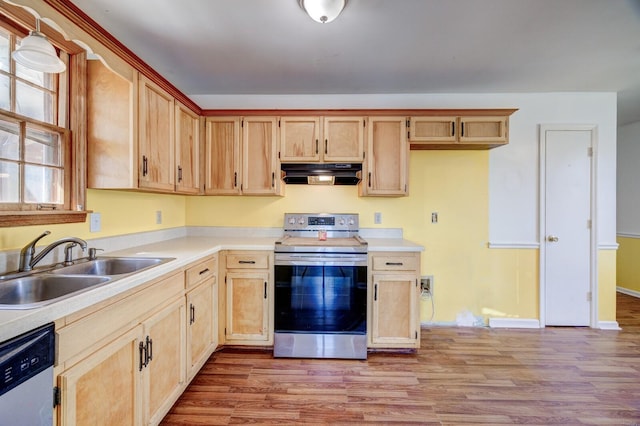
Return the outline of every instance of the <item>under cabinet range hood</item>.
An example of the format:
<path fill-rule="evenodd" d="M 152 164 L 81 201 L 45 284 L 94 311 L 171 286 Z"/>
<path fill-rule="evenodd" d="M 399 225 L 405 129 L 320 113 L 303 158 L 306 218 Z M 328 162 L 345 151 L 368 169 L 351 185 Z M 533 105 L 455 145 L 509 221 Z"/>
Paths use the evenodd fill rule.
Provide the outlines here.
<path fill-rule="evenodd" d="M 314 164 L 306 163 L 302 164 L 300 163 L 290 164 L 286 163 L 281 165 L 281 169 L 284 175 L 283 181 L 288 184 L 336 185 L 356 185 L 360 182 L 361 178 L 362 165 L 357 163 L 344 163 L 328 164 L 322 163 Z"/>

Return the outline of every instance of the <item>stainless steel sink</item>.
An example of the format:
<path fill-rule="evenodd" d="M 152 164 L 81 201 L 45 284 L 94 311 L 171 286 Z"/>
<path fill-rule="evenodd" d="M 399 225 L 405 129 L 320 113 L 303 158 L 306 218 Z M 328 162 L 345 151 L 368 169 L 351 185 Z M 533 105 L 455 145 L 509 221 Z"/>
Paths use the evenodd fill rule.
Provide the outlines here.
<path fill-rule="evenodd" d="M 53 303 L 103 284 L 123 278 L 125 275 L 137 272 L 174 260 L 174 258 L 111 257 L 100 257 L 93 260 L 83 260 L 73 265 L 64 267 L 54 267 L 43 272 L 26 272 L 30 275 L 22 276 L 23 272 L 13 276 L 7 275 L 0 282 L 0 309 L 32 309 Z"/>
<path fill-rule="evenodd" d="M 57 269 L 51 272 L 55 274 L 69 274 L 98 275 L 108 276 L 128 274 L 141 271 L 148 268 L 173 260 L 173 258 L 111 257 L 101 257 L 96 259 Z"/>
<path fill-rule="evenodd" d="M 112 277 L 89 275 L 73 275 L 51 274 L 47 273 L 33 275 L 0 282 L 0 309 L 29 309 L 46 305 L 105 283 L 111 281 Z"/>

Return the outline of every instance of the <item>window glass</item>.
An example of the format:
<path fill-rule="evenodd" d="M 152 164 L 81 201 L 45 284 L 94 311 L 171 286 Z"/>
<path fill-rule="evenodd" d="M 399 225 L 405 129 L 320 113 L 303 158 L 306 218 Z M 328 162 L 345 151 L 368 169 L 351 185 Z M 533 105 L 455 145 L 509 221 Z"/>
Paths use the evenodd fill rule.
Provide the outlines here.
<path fill-rule="evenodd" d="M 10 69 L 10 46 L 9 33 L 1 29 L 0 30 L 0 70 L 9 71 Z"/>
<path fill-rule="evenodd" d="M 0 109 L 9 110 L 11 109 L 10 92 L 10 84 L 11 82 L 9 76 L 0 74 Z"/>
<path fill-rule="evenodd" d="M 29 165 L 25 165 L 25 203 L 33 203 L 64 204 L 63 193 L 64 185 L 63 174 L 61 170 L 55 168 Z"/>
<path fill-rule="evenodd" d="M 0 159 L 19 160 L 20 156 L 19 149 L 19 127 L 17 123 L 0 120 Z"/>
<path fill-rule="evenodd" d="M 50 80 L 44 76 L 48 75 L 43 72 L 37 71 L 32 70 L 21 65 L 16 62 L 16 75 L 22 79 L 26 80 L 41 87 L 51 88 L 48 80 Z"/>
<path fill-rule="evenodd" d="M 20 201 L 19 186 L 19 165 L 16 163 L 4 161 L 0 160 L 0 202 L 5 203 L 17 203 Z"/>
<path fill-rule="evenodd" d="M 34 129 L 27 129 L 27 138 L 25 142 L 25 153 L 24 158 L 25 162 L 58 166 L 62 166 L 62 156 L 60 143 L 60 139 L 58 134 L 42 130 Z"/>
<path fill-rule="evenodd" d="M 53 99 L 50 93 L 46 92 L 41 89 L 31 86 L 20 81 L 16 81 L 16 113 L 38 120 L 50 123 L 53 123 L 54 120 L 52 108 Z"/>

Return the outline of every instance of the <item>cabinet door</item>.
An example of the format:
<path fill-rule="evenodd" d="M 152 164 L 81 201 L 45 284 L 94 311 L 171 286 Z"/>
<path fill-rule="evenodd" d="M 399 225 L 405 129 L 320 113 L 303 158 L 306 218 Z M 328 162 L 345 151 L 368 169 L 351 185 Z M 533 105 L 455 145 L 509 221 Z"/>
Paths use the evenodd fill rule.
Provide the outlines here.
<path fill-rule="evenodd" d="M 107 67 L 99 60 L 87 61 L 86 109 L 87 113 L 87 184 L 89 188 L 100 188 L 111 189 L 115 188 L 130 189 L 138 187 L 138 74 L 132 69 L 133 77 L 131 81 L 124 78 Z"/>
<path fill-rule="evenodd" d="M 321 148 L 323 156 L 324 162 L 362 162 L 364 155 L 364 135 L 365 117 L 324 117 L 324 144 Z"/>
<path fill-rule="evenodd" d="M 214 316 L 214 296 L 217 292 L 217 289 L 214 290 L 214 280 L 211 279 L 195 288 L 187 294 L 187 311 L 188 329 L 187 340 L 188 380 L 191 380 L 206 361 L 212 350 L 215 349 L 215 340 L 214 329 L 217 334 L 217 322 Z"/>
<path fill-rule="evenodd" d="M 59 425 L 86 425 L 93 426 L 102 425 L 106 426 L 117 425 L 139 425 L 142 419 L 141 410 L 140 370 L 142 366 L 142 355 L 139 347 L 141 328 L 136 327 L 69 369 L 59 376 L 59 385 L 61 389 L 61 401 Z"/>
<path fill-rule="evenodd" d="M 367 145 L 367 156 L 365 176 L 361 185 L 363 195 L 372 195 L 391 196 L 406 195 L 408 190 L 408 150 L 406 122 L 405 117 L 369 117 Z"/>
<path fill-rule="evenodd" d="M 280 120 L 280 162 L 320 162 L 320 117 L 282 117 Z"/>
<path fill-rule="evenodd" d="M 185 378 L 186 361 L 185 352 L 186 341 L 185 337 L 186 323 L 186 318 L 184 298 L 180 297 L 166 307 L 143 322 L 143 328 L 144 342 L 147 348 L 148 364 L 143 370 L 144 388 L 144 424 L 158 424 L 162 418 L 181 394 Z"/>
<path fill-rule="evenodd" d="M 440 144 L 447 143 L 455 143 L 458 141 L 457 126 L 457 117 L 451 116 L 432 116 L 428 117 L 410 117 L 410 129 L 409 138 L 411 142 L 417 142 L 436 143 Z"/>
<path fill-rule="evenodd" d="M 278 194 L 280 190 L 279 164 L 277 160 L 277 119 L 273 117 L 244 117 L 242 127 L 242 134 L 243 146 L 242 155 L 243 161 L 241 190 L 243 194 L 263 195 L 272 194 Z"/>
<path fill-rule="evenodd" d="M 372 282 L 373 286 L 372 293 L 372 322 L 369 335 L 371 347 L 417 347 L 419 343 L 419 323 L 418 300 L 419 292 L 417 276 L 409 273 L 387 274 L 374 274 Z"/>
<path fill-rule="evenodd" d="M 460 117 L 460 143 L 468 144 L 479 143 L 485 143 L 489 142 L 506 144 L 508 142 L 507 135 L 507 117 Z"/>
<path fill-rule="evenodd" d="M 200 192 L 200 168 L 199 164 L 200 140 L 200 121 L 197 115 L 180 103 L 176 103 L 175 110 L 175 118 L 176 144 L 175 148 L 176 156 L 176 180 L 176 192 L 192 194 L 196 194 Z"/>
<path fill-rule="evenodd" d="M 240 170 L 240 117 L 235 117 L 206 118 L 205 157 L 205 194 L 209 195 L 240 194 L 239 180 L 241 179 Z"/>
<path fill-rule="evenodd" d="M 226 278 L 226 293 L 227 297 L 226 310 L 226 342 L 234 344 L 268 344 L 273 342 L 269 331 L 270 325 L 269 302 L 271 290 L 269 284 L 269 272 L 249 271 L 247 272 L 228 272 Z"/>
<path fill-rule="evenodd" d="M 174 99 L 157 85 L 140 75 L 139 88 L 139 155 L 140 161 L 139 170 L 139 187 L 144 188 L 173 192 L 174 188 Z"/>

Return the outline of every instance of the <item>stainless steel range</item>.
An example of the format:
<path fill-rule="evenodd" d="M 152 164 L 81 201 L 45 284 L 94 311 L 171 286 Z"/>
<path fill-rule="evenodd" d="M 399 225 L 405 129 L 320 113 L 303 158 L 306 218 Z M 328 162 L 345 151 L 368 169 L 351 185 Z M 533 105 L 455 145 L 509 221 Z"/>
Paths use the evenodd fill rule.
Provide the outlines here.
<path fill-rule="evenodd" d="M 367 291 L 367 242 L 358 236 L 359 222 L 358 214 L 287 214 L 284 219 L 284 236 L 275 245 L 275 328 L 274 357 L 332 358 L 366 359 L 367 354 L 366 333 Z"/>

